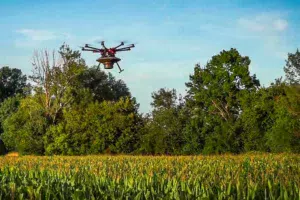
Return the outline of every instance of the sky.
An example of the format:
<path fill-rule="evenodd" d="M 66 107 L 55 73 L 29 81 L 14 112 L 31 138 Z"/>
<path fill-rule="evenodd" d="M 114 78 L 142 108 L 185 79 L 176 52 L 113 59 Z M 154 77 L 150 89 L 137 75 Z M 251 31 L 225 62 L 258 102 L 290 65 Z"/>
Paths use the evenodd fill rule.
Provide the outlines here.
<path fill-rule="evenodd" d="M 249 56 L 251 60 L 250 70 L 251 74 L 255 74 L 263 86 L 267 86 L 277 78 L 285 75 L 283 69 L 288 53 L 294 53 L 300 46 L 300 1 L 257 0 L 205 0 L 200 1 L 178 0 L 155 0 L 149 1 L 129 0 L 125 1 L 117 0 L 104 1 L 96 0 L 53 0 L 49 1 L 35 0 L 0 0 L 0 66 L 7 65 L 14 68 L 19 68 L 26 74 L 31 75 L 33 51 L 42 49 L 57 50 L 65 41 L 73 50 L 79 50 L 86 43 L 98 45 L 97 41 L 105 40 L 107 46 L 115 46 L 124 40 L 137 45 L 129 52 L 121 52 L 117 55 L 123 60 L 119 63 L 125 70 L 119 75 L 117 67 L 109 71 L 116 77 L 124 81 L 140 105 L 140 112 L 145 113 L 151 111 L 151 93 L 162 88 L 174 88 L 182 95 L 186 94 L 185 83 L 189 81 L 189 77 L 193 72 L 195 64 L 199 63 L 203 66 L 215 55 L 224 50 L 235 48 L 244 56 Z M 82 52 L 82 56 L 90 66 L 97 65 L 96 60 L 99 56 L 90 52 Z"/>

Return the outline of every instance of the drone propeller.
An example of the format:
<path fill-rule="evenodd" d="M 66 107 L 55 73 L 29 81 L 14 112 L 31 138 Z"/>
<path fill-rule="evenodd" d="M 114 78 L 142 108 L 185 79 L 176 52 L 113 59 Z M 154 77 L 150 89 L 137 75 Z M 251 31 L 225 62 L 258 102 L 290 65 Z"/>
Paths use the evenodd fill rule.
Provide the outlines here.
<path fill-rule="evenodd" d="M 89 49 L 88 49 L 84 47 L 78 46 L 80 47 L 82 51 L 91 51 L 95 52 L 95 50 Z"/>
<path fill-rule="evenodd" d="M 114 40 L 114 42 L 118 43 L 122 43 L 126 44 L 130 42 L 129 40 Z"/>
<path fill-rule="evenodd" d="M 121 44 L 113 48 L 115 49 L 119 48 L 119 47 L 124 45 L 124 42 L 121 42 Z"/>
<path fill-rule="evenodd" d="M 92 47 L 91 45 L 87 44 L 85 44 L 85 48 L 95 49 L 96 50 L 101 50 L 98 48 Z"/>
<path fill-rule="evenodd" d="M 107 48 L 104 43 L 104 41 L 101 41 L 101 44 L 106 51 L 107 49 Z"/>
<path fill-rule="evenodd" d="M 81 47 L 82 51 L 91 51 L 95 53 L 100 52 L 100 53 L 104 51 L 103 50 L 98 48 L 92 47 L 91 45 L 87 44 L 86 43 L 84 47 Z"/>

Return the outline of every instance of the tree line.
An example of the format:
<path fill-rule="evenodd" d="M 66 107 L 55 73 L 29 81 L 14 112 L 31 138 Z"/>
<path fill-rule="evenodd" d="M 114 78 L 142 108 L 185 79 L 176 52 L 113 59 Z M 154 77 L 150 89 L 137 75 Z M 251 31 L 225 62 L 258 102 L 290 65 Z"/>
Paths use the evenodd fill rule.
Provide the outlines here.
<path fill-rule="evenodd" d="M 194 70 L 186 84 L 187 95 L 183 96 L 177 93 L 175 89 L 162 88 L 152 93 L 152 112 L 145 114 L 139 114 L 139 105 L 127 86 L 122 80 L 118 80 L 110 73 L 106 73 L 94 66 L 89 67 L 81 57 L 80 52 L 72 50 L 68 45 L 63 44 L 58 52 L 39 51 L 34 54 L 32 75 L 28 76 L 23 75 L 20 69 L 14 69 L 7 67 L 0 68 L 0 153 L 4 154 L 9 151 L 16 151 L 21 154 L 50 155 L 79 155 L 108 153 L 113 154 L 190 155 L 198 154 L 241 153 L 252 151 L 269 152 L 300 152 L 300 52 L 289 53 L 284 67 L 285 77 L 276 79 L 267 87 L 262 87 L 256 76 L 250 74 L 249 67 L 251 62 L 249 57 L 241 55 L 236 49 L 224 50 L 210 59 L 205 66 L 195 65 Z"/>

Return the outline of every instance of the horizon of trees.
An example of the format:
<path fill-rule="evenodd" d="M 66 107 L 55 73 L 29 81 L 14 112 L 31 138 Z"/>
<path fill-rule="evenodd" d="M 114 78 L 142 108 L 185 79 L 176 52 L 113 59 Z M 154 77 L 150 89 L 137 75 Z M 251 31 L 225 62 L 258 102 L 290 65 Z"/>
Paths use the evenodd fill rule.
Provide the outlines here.
<path fill-rule="evenodd" d="M 251 75 L 249 69 L 251 61 L 249 57 L 241 55 L 236 49 L 224 50 L 210 59 L 205 66 L 195 65 L 194 70 L 186 84 L 188 95 L 182 96 L 174 89 L 162 88 L 152 93 L 152 104 L 153 109 L 150 113 L 142 114 L 138 112 L 139 105 L 127 86 L 122 80 L 116 80 L 113 74 L 98 70 L 96 66 L 88 67 L 78 51 L 73 51 L 68 45 L 63 44 L 58 52 L 39 51 L 34 53 L 33 72 L 30 76 L 23 75 L 20 69 L 12 69 L 7 66 L 0 68 L 0 155 L 10 151 L 17 151 L 21 154 L 50 155 L 80 155 L 108 153 L 113 154 L 189 155 L 200 154 L 240 153 L 252 151 L 269 152 L 300 152 L 300 52 L 289 53 L 284 67 L 285 79 L 278 78 L 268 87 L 262 87 L 255 74 Z"/>

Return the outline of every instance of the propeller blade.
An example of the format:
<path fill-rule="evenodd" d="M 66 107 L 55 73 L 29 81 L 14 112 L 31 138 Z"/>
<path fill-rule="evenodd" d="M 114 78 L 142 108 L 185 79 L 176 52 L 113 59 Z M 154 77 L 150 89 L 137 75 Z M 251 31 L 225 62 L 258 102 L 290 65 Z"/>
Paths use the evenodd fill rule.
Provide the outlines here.
<path fill-rule="evenodd" d="M 88 51 L 95 52 L 99 52 L 101 51 L 89 49 L 82 49 L 82 51 Z"/>
<path fill-rule="evenodd" d="M 131 44 L 130 47 L 135 47 L 135 44 Z"/>
<path fill-rule="evenodd" d="M 103 45 L 105 41 L 101 40 L 102 41 L 96 41 L 96 43 L 101 43 L 99 44 Z"/>
<path fill-rule="evenodd" d="M 124 43 L 125 44 L 129 42 L 128 40 L 115 40 L 115 42 L 120 43 Z"/>
<path fill-rule="evenodd" d="M 86 44 L 85 48 L 94 49 L 92 50 L 97 50 L 101 51 L 101 49 L 97 48 L 87 45 Z"/>

